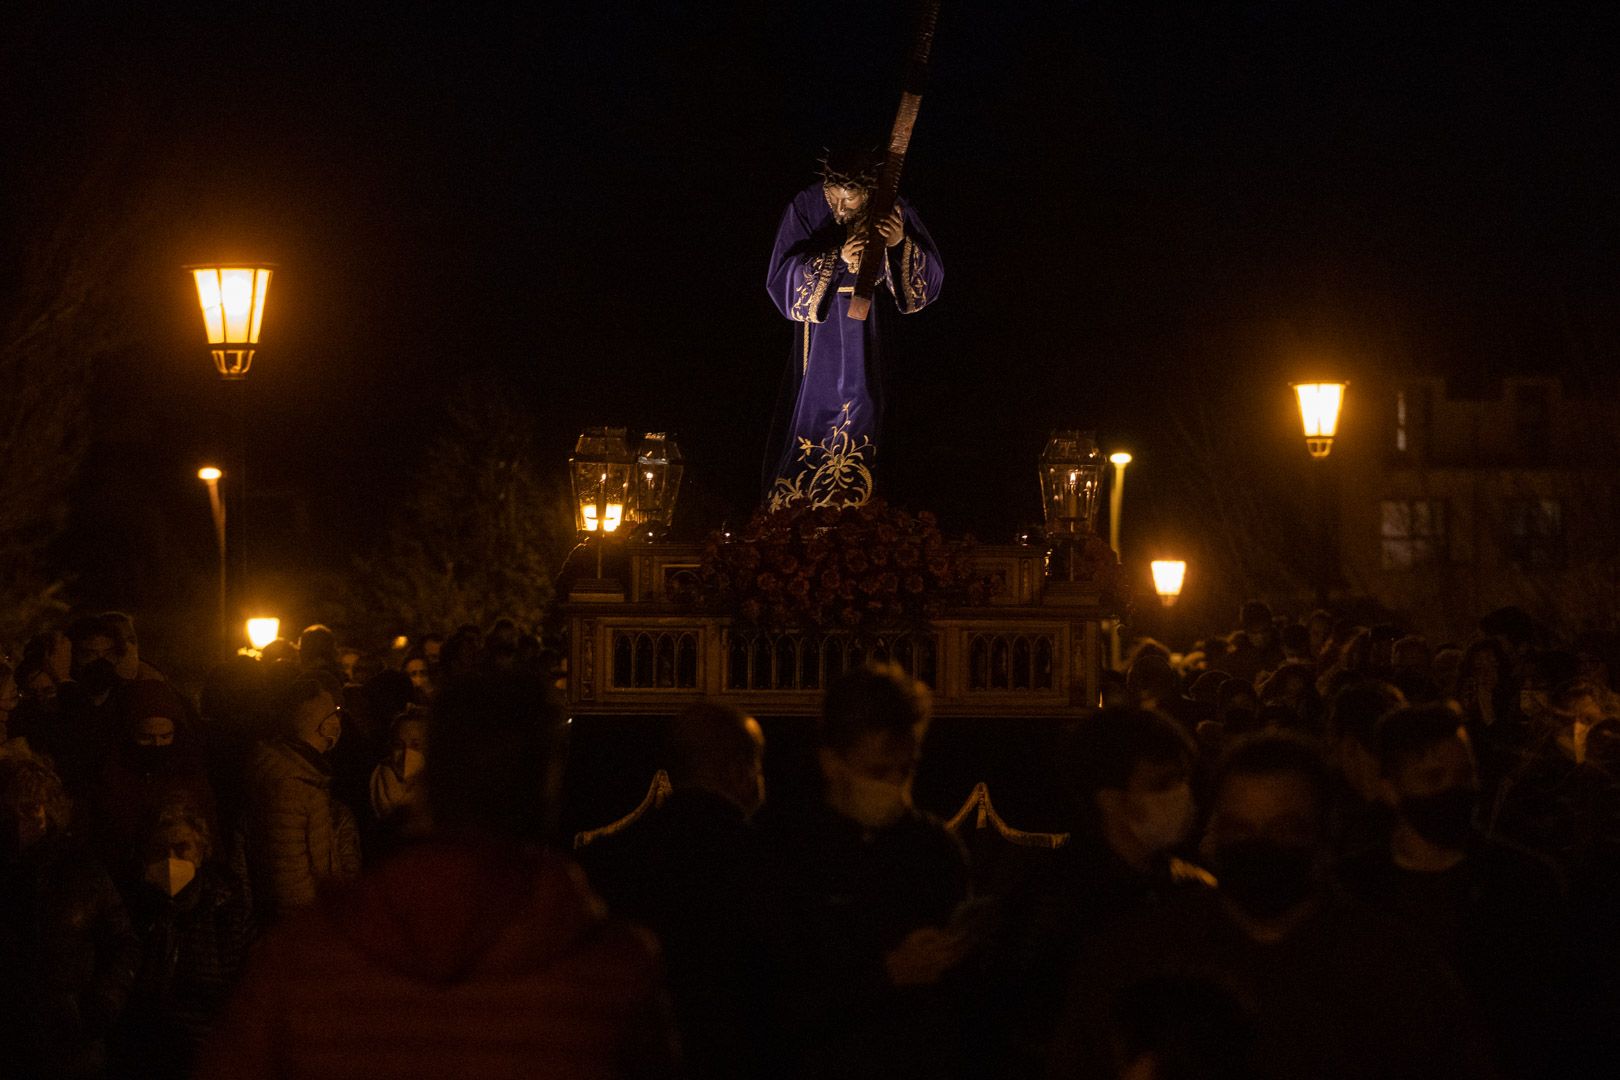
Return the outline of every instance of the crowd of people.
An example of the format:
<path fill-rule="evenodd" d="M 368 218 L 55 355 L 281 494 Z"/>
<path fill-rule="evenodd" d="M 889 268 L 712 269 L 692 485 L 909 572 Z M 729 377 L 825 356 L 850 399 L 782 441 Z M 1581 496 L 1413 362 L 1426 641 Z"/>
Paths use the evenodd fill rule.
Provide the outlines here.
<path fill-rule="evenodd" d="M 1297 623 L 1251 601 L 1233 630 L 1181 655 L 1142 641 L 1099 705 L 1062 724 L 1054 768 L 1066 827 L 1036 842 L 1007 828 L 993 850 L 914 806 L 911 793 L 931 722 L 928 690 L 891 665 L 868 664 L 828 687 L 817 724 L 814 797 L 768 798 L 762 725 L 724 704 L 697 704 L 658 728 L 669 793 L 575 849 L 557 836 L 570 724 L 555 700 L 553 658 L 509 621 L 422 640 L 379 670 L 321 625 L 216 669 L 193 699 L 142 658 L 132 619 L 109 612 L 30 639 L 0 675 L 0 1076 L 419 1076 L 970 1077 L 1518 1077 L 1599 1074 L 1620 1042 L 1620 700 L 1614 637 L 1553 642 L 1514 608 L 1487 615 L 1473 641 L 1438 646 L 1389 626 L 1350 626 L 1321 611 Z"/>

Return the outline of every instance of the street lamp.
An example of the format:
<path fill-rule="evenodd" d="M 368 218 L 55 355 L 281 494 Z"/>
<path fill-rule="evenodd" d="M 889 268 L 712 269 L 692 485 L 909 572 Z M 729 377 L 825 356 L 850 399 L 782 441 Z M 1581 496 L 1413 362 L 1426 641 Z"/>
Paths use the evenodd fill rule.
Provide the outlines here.
<path fill-rule="evenodd" d="M 1132 462 L 1132 454 L 1121 451 L 1110 455 L 1109 460 L 1114 466 L 1114 481 L 1110 495 L 1110 544 L 1116 556 L 1122 558 L 1121 551 L 1120 536 L 1124 481 L 1126 466 Z"/>
<path fill-rule="evenodd" d="M 1292 383 L 1296 393 L 1306 444 L 1311 457 L 1322 464 L 1314 470 L 1319 522 L 1315 593 L 1317 608 L 1327 607 L 1331 581 L 1337 561 L 1335 520 L 1325 470 L 1339 422 L 1347 383 L 1343 382 Z"/>
<path fill-rule="evenodd" d="M 225 507 L 219 485 L 224 472 L 215 466 L 206 466 L 198 470 L 197 476 L 207 487 L 215 530 L 218 550 L 218 614 L 221 645 L 228 650 L 229 632 L 227 590 L 227 539 Z"/>
<path fill-rule="evenodd" d="M 1121 544 L 1121 528 L 1124 484 L 1126 467 L 1132 460 L 1132 455 L 1124 451 L 1118 451 L 1110 455 L 1109 460 L 1114 466 L 1114 476 L 1110 494 L 1110 545 L 1118 559 L 1123 563 Z M 1119 630 L 1120 620 L 1116 618 L 1108 620 L 1111 662 L 1116 671 L 1122 665 L 1122 649 Z"/>
<path fill-rule="evenodd" d="M 1292 383 L 1296 394 L 1308 451 L 1313 458 L 1324 458 L 1329 455 L 1336 432 L 1347 384 L 1342 382 Z"/>
<path fill-rule="evenodd" d="M 267 264 L 216 264 L 186 267 L 193 275 L 206 334 L 216 368 L 222 378 L 232 380 L 245 379 L 260 338 L 267 295 L 273 267 Z"/>
<path fill-rule="evenodd" d="M 1187 563 L 1180 560 L 1153 560 L 1150 565 L 1156 591 L 1163 605 L 1168 608 L 1174 606 L 1183 588 Z"/>
<path fill-rule="evenodd" d="M 246 620 L 245 627 L 249 644 L 253 649 L 261 651 L 279 637 L 280 619 L 273 617 L 254 617 Z"/>

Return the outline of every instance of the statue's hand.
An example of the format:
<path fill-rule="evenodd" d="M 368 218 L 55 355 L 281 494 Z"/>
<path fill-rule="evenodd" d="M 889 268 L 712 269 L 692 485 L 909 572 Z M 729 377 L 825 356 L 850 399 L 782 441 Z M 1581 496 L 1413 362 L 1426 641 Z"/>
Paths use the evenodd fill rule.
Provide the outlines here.
<path fill-rule="evenodd" d="M 904 236 L 904 222 L 901 210 L 897 204 L 880 224 L 879 228 L 887 247 L 892 247 L 900 243 Z"/>
<path fill-rule="evenodd" d="M 858 272 L 861 258 L 865 243 L 864 235 L 855 232 L 846 240 L 840 252 L 840 256 L 851 272 Z"/>

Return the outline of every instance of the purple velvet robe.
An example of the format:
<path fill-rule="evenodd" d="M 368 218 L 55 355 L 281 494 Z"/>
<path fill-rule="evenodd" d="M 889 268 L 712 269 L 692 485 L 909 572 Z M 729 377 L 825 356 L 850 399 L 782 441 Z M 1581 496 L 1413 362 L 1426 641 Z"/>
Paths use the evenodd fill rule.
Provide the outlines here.
<path fill-rule="evenodd" d="M 766 287 L 781 314 L 803 326 L 798 330 L 782 399 L 792 404 L 779 411 L 766 478 L 766 503 L 773 509 L 794 505 L 860 505 L 872 497 L 882 406 L 882 392 L 878 350 L 883 305 L 874 303 L 865 322 L 846 316 L 856 277 L 838 256 L 849 230 L 835 221 L 819 181 L 803 189 L 783 213 L 770 263 Z M 899 244 L 888 248 L 881 281 L 902 314 L 918 312 L 940 295 L 944 269 L 935 245 L 913 209 L 901 200 L 906 235 Z"/>

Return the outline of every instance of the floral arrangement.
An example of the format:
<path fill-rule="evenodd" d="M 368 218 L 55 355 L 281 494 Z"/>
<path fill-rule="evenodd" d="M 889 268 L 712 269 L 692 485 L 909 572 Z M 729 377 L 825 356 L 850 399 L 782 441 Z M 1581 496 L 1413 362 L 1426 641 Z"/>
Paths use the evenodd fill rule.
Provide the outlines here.
<path fill-rule="evenodd" d="M 952 604 L 982 603 L 990 584 L 972 572 L 971 540 L 947 540 L 930 512 L 912 514 L 876 499 L 857 506 L 796 507 L 760 511 L 738 533 L 712 535 L 706 544 L 691 596 L 700 605 L 728 609 L 744 622 L 770 627 L 802 626 L 855 630 L 923 623 Z"/>

